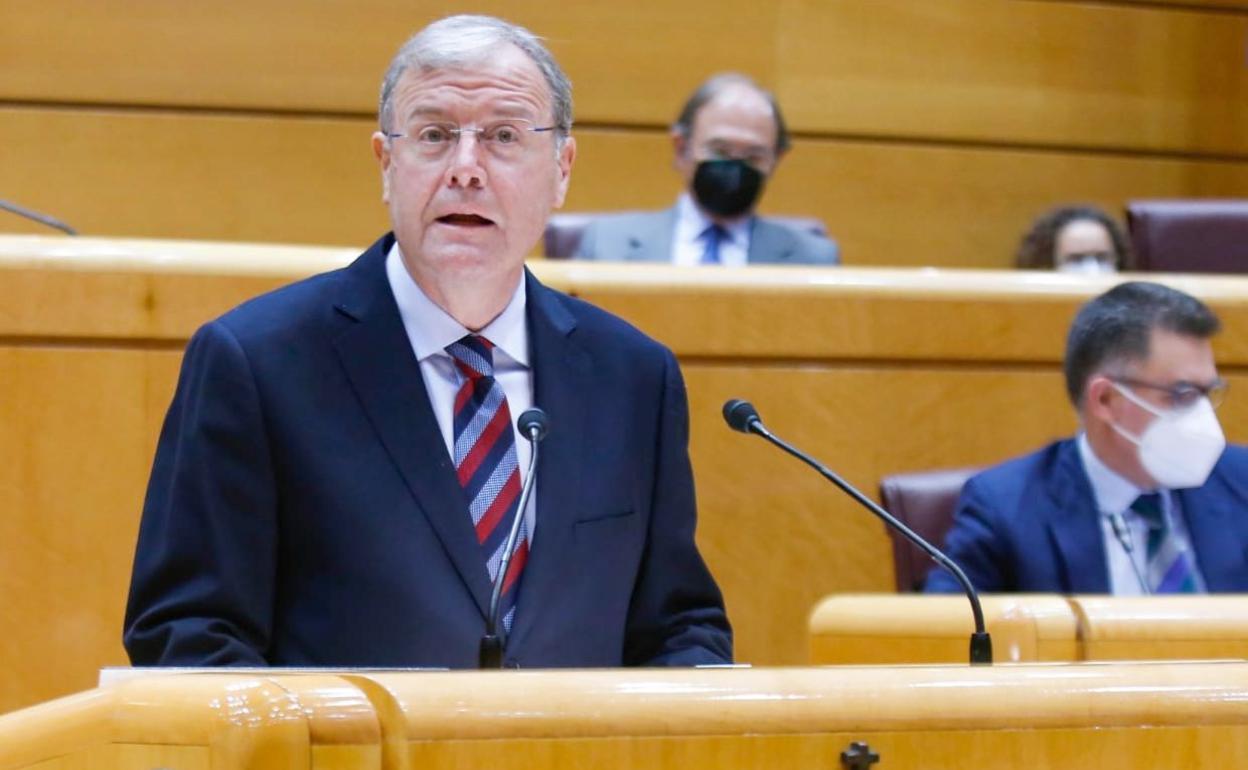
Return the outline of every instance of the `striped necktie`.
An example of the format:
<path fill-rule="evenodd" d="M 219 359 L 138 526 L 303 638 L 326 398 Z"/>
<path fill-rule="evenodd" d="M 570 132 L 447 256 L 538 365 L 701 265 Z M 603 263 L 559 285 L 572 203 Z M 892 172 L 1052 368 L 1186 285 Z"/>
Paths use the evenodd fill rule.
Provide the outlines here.
<path fill-rule="evenodd" d="M 512 423 L 505 393 L 494 377 L 493 344 L 481 336 L 469 335 L 446 347 L 464 379 L 454 401 L 454 462 L 459 480 L 470 501 L 470 514 L 491 581 L 496 580 L 507 538 L 518 506 L 521 484 Z M 505 631 L 510 632 L 519 588 L 519 579 L 528 557 L 528 527 L 522 521 L 519 537 L 503 585 L 499 610 Z"/>
<path fill-rule="evenodd" d="M 1196 577 L 1190 555 L 1179 543 L 1163 512 L 1161 493 L 1154 492 L 1140 495 L 1130 507 L 1147 525 L 1147 578 L 1151 593 L 1197 593 Z"/>
<path fill-rule="evenodd" d="M 707 243 L 700 259 L 700 264 L 712 264 L 717 265 L 722 263 L 720 249 L 723 242 L 731 239 L 728 233 L 721 225 L 711 224 L 705 229 L 700 237 Z"/>

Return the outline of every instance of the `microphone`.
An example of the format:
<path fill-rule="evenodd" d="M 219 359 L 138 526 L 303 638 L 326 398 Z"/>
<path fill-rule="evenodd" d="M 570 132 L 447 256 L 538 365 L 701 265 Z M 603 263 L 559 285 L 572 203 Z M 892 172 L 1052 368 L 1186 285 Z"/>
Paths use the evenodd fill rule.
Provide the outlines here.
<path fill-rule="evenodd" d="M 1142 593 L 1150 596 L 1152 592 L 1148 582 L 1141 571 L 1135 557 L 1134 547 L 1131 537 L 1121 513 L 1114 513 L 1109 515 L 1109 520 L 1115 536 L 1130 563 Z"/>
<path fill-rule="evenodd" d="M 517 421 L 517 429 L 530 443 L 532 449 L 528 468 L 515 514 L 513 518 L 499 567 L 493 582 L 485 631 L 479 646 L 479 669 L 502 669 L 502 657 L 506 640 L 499 632 L 500 621 L 499 608 L 502 590 L 534 483 L 540 443 L 549 432 L 549 421 L 544 411 L 536 407 L 532 407 L 521 414 Z"/>
<path fill-rule="evenodd" d="M 78 235 L 76 230 L 58 219 L 51 216 L 34 211 L 4 200 L 0 200 L 0 210 L 8 211 L 22 217 L 61 231 L 69 235 Z"/>
<path fill-rule="evenodd" d="M 765 427 L 753 405 L 743 399 L 731 399 L 723 405 L 723 415 L 729 427 L 740 432 L 758 435 L 810 466 L 882 520 L 891 528 L 898 531 L 954 576 L 962 586 L 971 604 L 975 628 L 970 640 L 970 664 L 992 664 L 992 641 L 985 627 L 983 614 L 978 595 L 960 567 L 942 552 L 836 474 L 813 458 L 772 433 Z"/>

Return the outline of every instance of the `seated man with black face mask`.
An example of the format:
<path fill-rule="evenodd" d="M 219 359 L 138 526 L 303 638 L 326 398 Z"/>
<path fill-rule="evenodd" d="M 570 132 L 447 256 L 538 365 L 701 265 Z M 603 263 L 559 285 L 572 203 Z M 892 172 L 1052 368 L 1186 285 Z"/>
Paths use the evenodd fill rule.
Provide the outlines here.
<path fill-rule="evenodd" d="M 945 547 L 979 591 L 1142 594 L 1170 593 L 1241 592 L 1248 590 L 1248 450 L 1227 445 L 1214 411 L 1226 387 L 1215 366 L 1210 339 L 1221 325 L 1211 310 L 1196 298 L 1157 283 L 1125 282 L 1082 306 L 1069 331 L 1065 359 L 1066 390 L 1078 413 L 1082 429 L 1079 435 L 975 475 L 964 487 Z M 960 592 L 950 575 L 937 569 L 928 575 L 928 592 Z"/>
<path fill-rule="evenodd" d="M 839 262 L 837 244 L 826 238 L 753 214 L 766 179 L 771 175 L 790 143 L 781 112 L 772 95 L 741 74 L 721 74 L 709 79 L 690 96 L 672 129 L 676 169 L 682 174 L 687 188 L 673 208 L 661 211 L 612 215 L 597 219 L 587 227 L 575 256 L 579 258 L 609 261 L 651 261 L 685 265 L 806 264 L 829 265 Z"/>

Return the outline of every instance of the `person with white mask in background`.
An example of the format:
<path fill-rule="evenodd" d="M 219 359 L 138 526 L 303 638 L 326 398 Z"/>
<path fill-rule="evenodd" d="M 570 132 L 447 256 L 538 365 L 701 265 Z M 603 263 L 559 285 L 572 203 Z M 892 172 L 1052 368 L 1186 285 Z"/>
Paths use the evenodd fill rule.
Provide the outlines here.
<path fill-rule="evenodd" d="M 1167 593 L 1240 592 L 1248 590 L 1248 449 L 1227 445 L 1215 411 L 1227 386 L 1217 372 L 1210 340 L 1220 329 L 1220 321 L 1202 301 L 1174 289 L 1150 282 L 1127 282 L 1087 302 L 1078 312 L 1068 335 L 1064 366 L 1068 395 L 1080 418 L 1080 434 L 972 476 L 963 489 L 945 548 L 981 592 L 1109 593 L 1128 596 Z M 961 591 L 946 573 L 935 571 L 928 575 L 927 592 Z"/>
<path fill-rule="evenodd" d="M 1077 205 L 1054 208 L 1036 219 L 1021 240 L 1015 258 L 1015 266 L 1021 269 L 1048 270 L 1076 274 L 1103 274 L 1132 269 L 1132 261 L 1128 240 L 1122 229 L 1112 217 L 1095 206 Z"/>

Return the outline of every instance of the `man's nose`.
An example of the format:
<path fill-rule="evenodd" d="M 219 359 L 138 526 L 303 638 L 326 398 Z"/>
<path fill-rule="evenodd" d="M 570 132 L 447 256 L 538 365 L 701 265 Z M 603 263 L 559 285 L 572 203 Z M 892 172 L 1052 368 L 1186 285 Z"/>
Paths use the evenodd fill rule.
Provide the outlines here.
<path fill-rule="evenodd" d="M 448 166 L 446 183 L 451 186 L 472 187 L 483 187 L 488 179 L 482 161 L 486 151 L 476 131 L 462 131 L 451 150 L 451 158 Z"/>

